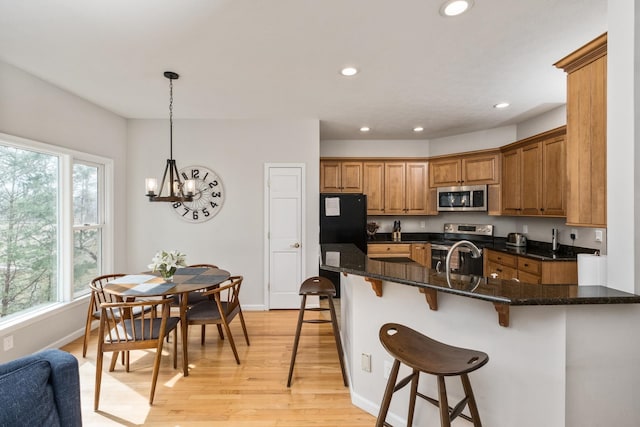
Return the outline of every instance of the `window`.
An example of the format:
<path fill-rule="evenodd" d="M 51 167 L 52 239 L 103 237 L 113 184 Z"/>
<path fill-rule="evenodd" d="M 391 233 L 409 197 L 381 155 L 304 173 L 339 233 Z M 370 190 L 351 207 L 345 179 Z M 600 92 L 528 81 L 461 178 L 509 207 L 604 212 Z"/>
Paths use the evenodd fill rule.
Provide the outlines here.
<path fill-rule="evenodd" d="M 106 172 L 111 170 L 111 161 L 90 155 L 0 134 L 0 322 L 58 303 L 68 302 L 89 292 L 88 284 L 92 278 L 101 274 L 110 264 L 110 257 L 105 248 L 109 247 L 107 204 L 106 189 L 111 178 Z"/>

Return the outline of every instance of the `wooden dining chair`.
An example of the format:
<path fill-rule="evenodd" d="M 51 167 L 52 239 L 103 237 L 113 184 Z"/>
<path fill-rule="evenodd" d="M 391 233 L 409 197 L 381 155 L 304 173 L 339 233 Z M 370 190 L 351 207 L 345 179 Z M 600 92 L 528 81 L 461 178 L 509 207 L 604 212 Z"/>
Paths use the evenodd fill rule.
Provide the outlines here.
<path fill-rule="evenodd" d="M 177 327 L 180 317 L 170 317 L 170 299 L 158 300 L 130 302 L 102 303 L 101 309 L 98 348 L 97 352 L 94 406 L 94 410 L 98 410 L 102 374 L 103 358 L 105 352 L 113 352 L 109 372 L 113 371 L 118 357 L 118 353 L 142 349 L 157 349 L 153 366 L 152 380 L 149 403 L 153 403 L 164 339 L 170 332 L 174 331 L 173 344 L 173 368 L 177 369 Z M 161 314 L 159 318 L 156 308 L 160 308 Z M 128 357 L 125 370 L 129 370 Z M 141 312 L 139 316 L 135 316 L 134 312 Z"/>
<path fill-rule="evenodd" d="M 243 276 L 232 276 L 226 281 L 220 284 L 219 287 L 203 292 L 203 297 L 208 298 L 192 306 L 187 312 L 187 325 L 200 325 L 215 324 L 223 327 L 226 333 L 237 363 L 240 364 L 240 360 L 236 348 L 234 340 L 229 327 L 229 324 L 237 315 L 240 319 L 247 345 L 250 345 L 248 334 L 239 299 L 239 294 L 243 279 Z M 201 345 L 204 345 L 205 339 L 204 329 L 201 330 Z M 221 339 L 225 338 L 221 333 Z"/>
<path fill-rule="evenodd" d="M 102 303 L 111 302 L 116 302 L 116 298 L 112 295 L 104 292 L 103 287 L 110 281 L 123 276 L 126 274 L 107 274 L 95 278 L 90 282 L 91 294 L 87 314 L 84 336 L 82 357 L 86 357 L 88 343 L 91 332 L 91 327 L 93 320 L 99 320 L 101 311 L 100 306 Z"/>

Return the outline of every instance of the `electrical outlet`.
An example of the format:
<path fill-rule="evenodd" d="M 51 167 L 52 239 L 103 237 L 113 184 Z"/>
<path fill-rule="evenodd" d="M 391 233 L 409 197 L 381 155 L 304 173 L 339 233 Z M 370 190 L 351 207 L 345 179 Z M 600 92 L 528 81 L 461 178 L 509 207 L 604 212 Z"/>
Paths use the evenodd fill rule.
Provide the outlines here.
<path fill-rule="evenodd" d="M 384 374 L 383 372 L 384 379 L 388 379 L 391 372 L 392 367 L 392 363 L 391 361 L 385 360 L 384 363 Z"/>
<path fill-rule="evenodd" d="M 595 241 L 598 242 L 602 242 L 603 240 L 603 231 L 601 230 L 595 230 Z"/>
<path fill-rule="evenodd" d="M 362 353 L 361 358 L 361 367 L 363 371 L 367 372 L 371 372 L 371 356 L 370 354 Z"/>
<path fill-rule="evenodd" d="M 523 225 L 523 233 L 526 234 L 528 233 L 528 225 Z"/>
<path fill-rule="evenodd" d="M 578 230 L 574 228 L 575 229 L 571 229 L 571 236 L 570 236 L 572 240 L 574 240 L 578 238 Z"/>
<path fill-rule="evenodd" d="M 12 349 L 14 345 L 13 339 L 13 335 L 9 335 L 9 336 L 4 337 L 3 344 L 4 351 L 8 351 Z"/>
<path fill-rule="evenodd" d="M 426 221 L 422 220 L 424 221 L 420 221 L 420 228 L 426 228 Z"/>

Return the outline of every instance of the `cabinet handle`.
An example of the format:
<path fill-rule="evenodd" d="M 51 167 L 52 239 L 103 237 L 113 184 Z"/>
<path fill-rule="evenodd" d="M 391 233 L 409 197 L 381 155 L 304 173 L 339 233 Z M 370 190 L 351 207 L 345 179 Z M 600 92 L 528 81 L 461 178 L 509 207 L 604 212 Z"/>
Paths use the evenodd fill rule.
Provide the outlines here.
<path fill-rule="evenodd" d="M 530 265 L 526 263 L 525 262 L 524 266 L 527 267 Z"/>
<path fill-rule="evenodd" d="M 497 272 L 502 272 L 502 269 L 496 269 Z"/>
<path fill-rule="evenodd" d="M 544 210 L 544 208 L 541 208 L 540 211 L 543 212 Z"/>
<path fill-rule="evenodd" d="M 519 279 L 514 277 L 515 278 L 512 278 L 513 281 L 520 282 L 520 280 Z"/>

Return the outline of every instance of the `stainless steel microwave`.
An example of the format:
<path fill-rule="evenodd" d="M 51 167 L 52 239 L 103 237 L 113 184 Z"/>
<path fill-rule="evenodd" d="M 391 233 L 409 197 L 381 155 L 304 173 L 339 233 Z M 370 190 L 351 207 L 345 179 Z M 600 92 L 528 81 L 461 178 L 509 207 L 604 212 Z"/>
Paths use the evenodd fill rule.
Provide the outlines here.
<path fill-rule="evenodd" d="M 487 185 L 476 185 L 474 186 L 465 186 L 443 187 L 437 188 L 437 211 L 449 212 L 452 211 L 487 211 Z"/>

